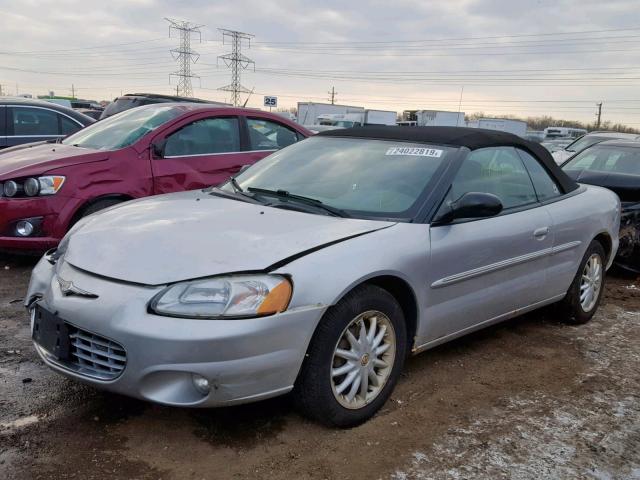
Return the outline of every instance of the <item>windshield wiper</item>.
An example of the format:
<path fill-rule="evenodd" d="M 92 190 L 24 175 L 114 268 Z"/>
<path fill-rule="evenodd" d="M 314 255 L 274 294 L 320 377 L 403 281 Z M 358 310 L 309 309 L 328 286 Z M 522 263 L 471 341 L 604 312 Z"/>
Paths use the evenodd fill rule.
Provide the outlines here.
<path fill-rule="evenodd" d="M 253 187 L 248 187 L 248 191 L 252 193 L 275 196 L 286 201 L 291 200 L 324 210 L 329 213 L 335 216 L 346 218 L 351 217 L 344 210 L 326 205 L 320 200 L 295 194 L 292 194 L 288 191 L 279 189 L 275 190 Z"/>
<path fill-rule="evenodd" d="M 215 186 L 211 186 L 202 190 L 204 193 L 208 193 L 210 195 L 222 197 L 236 200 L 254 204 L 264 204 L 261 202 L 252 195 L 246 193 L 242 191 L 225 191 L 220 188 Z"/>

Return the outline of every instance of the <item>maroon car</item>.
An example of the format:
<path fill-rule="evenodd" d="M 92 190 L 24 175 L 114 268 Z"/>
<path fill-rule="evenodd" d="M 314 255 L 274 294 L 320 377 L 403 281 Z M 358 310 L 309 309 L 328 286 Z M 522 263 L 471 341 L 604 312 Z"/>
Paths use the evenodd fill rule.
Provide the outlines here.
<path fill-rule="evenodd" d="M 245 165 L 253 163 L 271 153 L 311 135 L 308 130 L 279 116 L 257 110 L 188 103 L 162 103 L 135 108 L 96 123 L 56 143 L 32 144 L 5 150 L 0 153 L 0 250 L 43 251 L 56 245 L 74 223 L 80 218 L 117 203 L 151 195 L 201 188 L 223 182 Z"/>

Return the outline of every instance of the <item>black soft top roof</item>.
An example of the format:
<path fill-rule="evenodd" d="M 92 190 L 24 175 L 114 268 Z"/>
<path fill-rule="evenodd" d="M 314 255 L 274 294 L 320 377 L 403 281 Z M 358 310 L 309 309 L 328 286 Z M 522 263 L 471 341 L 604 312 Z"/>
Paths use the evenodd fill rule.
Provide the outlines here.
<path fill-rule="evenodd" d="M 387 126 L 366 126 L 346 129 L 337 129 L 320 132 L 317 136 L 366 138 L 388 140 L 407 141 L 440 145 L 446 145 L 469 148 L 471 150 L 490 147 L 509 146 L 520 148 L 530 153 L 541 161 L 546 169 L 557 181 L 566 194 L 578 188 L 578 184 L 563 172 L 555 162 L 549 151 L 539 144 L 531 142 L 510 133 L 484 129 L 460 127 L 421 127 Z"/>

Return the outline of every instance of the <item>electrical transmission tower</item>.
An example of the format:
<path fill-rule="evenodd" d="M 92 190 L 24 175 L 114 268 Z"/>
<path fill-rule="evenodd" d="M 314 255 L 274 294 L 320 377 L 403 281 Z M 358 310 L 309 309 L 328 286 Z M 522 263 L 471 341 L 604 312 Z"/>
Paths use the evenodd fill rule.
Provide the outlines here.
<path fill-rule="evenodd" d="M 191 72 L 191 62 L 196 63 L 199 57 L 198 53 L 191 49 L 191 38 L 193 34 L 197 34 L 199 43 L 201 40 L 201 36 L 200 27 L 205 25 L 197 25 L 190 22 L 166 18 L 164 19 L 169 22 L 169 36 L 171 39 L 171 31 L 174 30 L 178 32 L 180 36 L 180 47 L 170 50 L 171 55 L 177 62 L 179 66 L 179 70 L 169 76 L 178 76 L 177 95 L 189 97 L 193 96 L 193 90 L 191 80 L 193 78 L 200 78 Z"/>
<path fill-rule="evenodd" d="M 251 38 L 255 37 L 253 35 L 233 30 L 219 29 L 223 36 L 223 46 L 229 38 L 232 48 L 232 52 L 218 57 L 219 59 L 223 60 L 226 66 L 232 70 L 232 79 L 230 84 L 219 88 L 219 90 L 231 92 L 231 103 L 235 106 L 240 106 L 240 93 L 252 93 L 241 84 L 241 71 L 248 68 L 250 64 L 254 66 L 255 71 L 255 62 L 241 53 L 242 42 L 246 40 L 249 47 Z"/>

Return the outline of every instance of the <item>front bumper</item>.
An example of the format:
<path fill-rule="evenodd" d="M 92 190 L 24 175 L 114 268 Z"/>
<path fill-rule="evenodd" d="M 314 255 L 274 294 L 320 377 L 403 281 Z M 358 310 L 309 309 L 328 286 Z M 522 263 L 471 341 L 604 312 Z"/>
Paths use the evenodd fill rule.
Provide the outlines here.
<path fill-rule="evenodd" d="M 620 221 L 619 247 L 615 261 L 617 266 L 629 271 L 636 273 L 640 273 L 640 202 L 624 202 L 622 206 L 621 223 Z"/>
<path fill-rule="evenodd" d="M 35 297 L 43 309 L 53 312 L 73 326 L 115 341 L 124 347 L 127 359 L 125 368 L 115 380 L 105 381 L 79 374 L 57 361 L 36 344 L 36 349 L 47 365 L 65 375 L 106 390 L 166 405 L 200 407 L 209 407 L 244 403 L 283 394 L 292 389 L 312 335 L 326 307 L 318 305 L 295 309 L 269 317 L 239 320 L 195 320 L 163 317 L 146 312 L 148 301 L 163 288 L 127 284 L 108 280 L 83 272 L 65 263 L 53 266 L 43 258 L 34 269 L 26 301 L 31 302 Z M 74 283 L 78 287 L 99 296 L 95 299 L 79 296 L 63 296 L 56 275 Z M 194 387 L 193 374 L 206 378 L 212 387 L 208 394 L 202 394 Z"/>
<path fill-rule="evenodd" d="M 64 235 L 69 222 L 76 210 L 81 204 L 81 200 L 57 194 L 57 195 L 28 198 L 18 198 L 12 199 L 0 198 L 0 250 L 15 251 L 25 251 L 42 252 L 56 246 Z M 15 234 L 15 225 L 20 220 L 29 218 L 41 218 L 41 223 L 38 232 L 32 236 L 26 237 L 20 237 Z"/>

